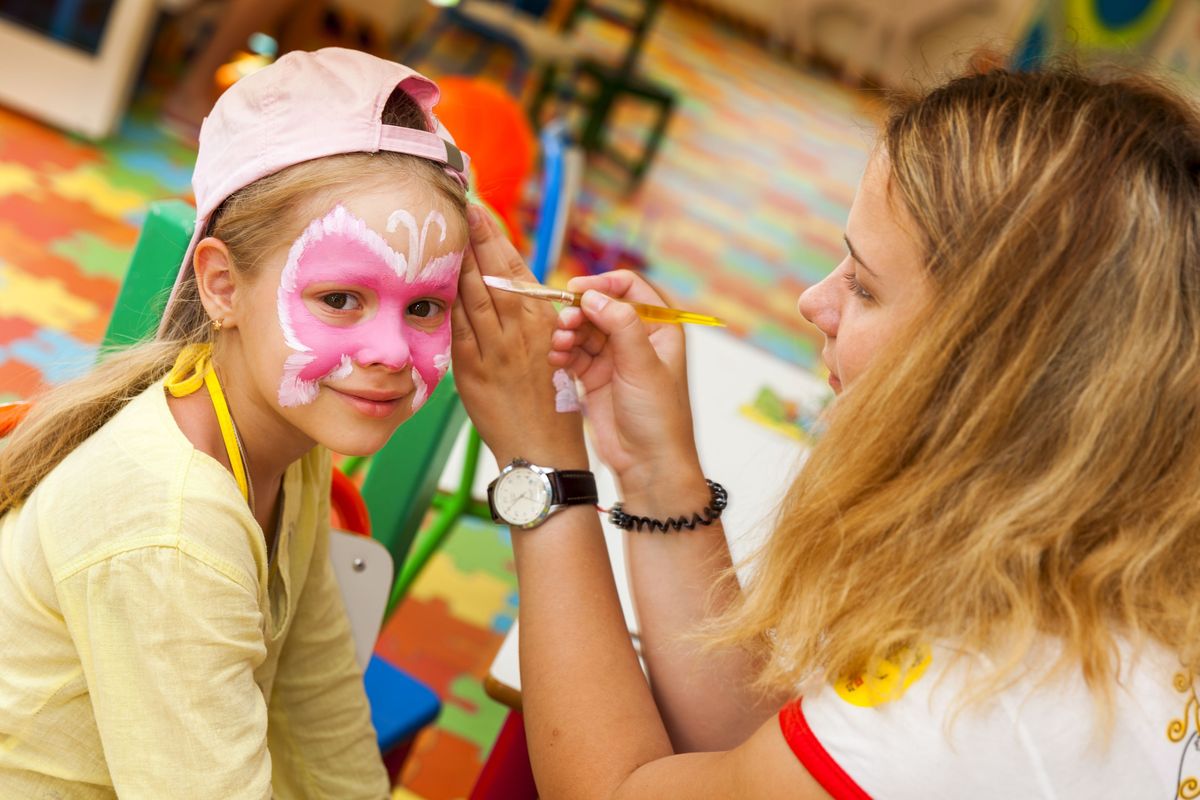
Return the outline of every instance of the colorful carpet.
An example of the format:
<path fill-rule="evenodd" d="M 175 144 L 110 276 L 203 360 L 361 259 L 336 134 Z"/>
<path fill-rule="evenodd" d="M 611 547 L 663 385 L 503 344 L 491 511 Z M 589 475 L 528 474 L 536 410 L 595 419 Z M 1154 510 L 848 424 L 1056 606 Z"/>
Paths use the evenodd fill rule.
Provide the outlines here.
<path fill-rule="evenodd" d="M 638 193 L 626 196 L 621 179 L 599 166 L 587 174 L 580 221 L 597 236 L 644 249 L 652 277 L 682 305 L 724 316 L 735 332 L 790 360 L 811 365 L 814 341 L 793 308 L 801 288 L 823 276 L 841 257 L 840 229 L 867 152 L 873 107 L 842 89 L 773 59 L 758 46 L 690 12 L 667 7 L 648 43 L 643 64 L 648 75 L 676 89 L 680 100 L 663 149 Z M 34 396 L 39 389 L 82 373 L 93 361 L 148 202 L 187 195 L 194 152 L 166 136 L 143 104 L 126 119 L 118 135 L 98 144 L 76 139 L 0 108 L 0 401 Z M 443 714 L 418 738 L 395 797 L 447 800 L 468 794 L 506 712 L 482 693 L 481 680 L 515 612 L 516 592 L 507 533 L 470 520 L 456 529 L 386 628 L 378 649 L 383 656 L 432 686 L 444 700 Z M 644 130 L 644 109 L 620 108 L 613 129 L 613 142 L 628 148 Z M 610 41 L 606 32 L 596 30 L 597 41 Z"/>

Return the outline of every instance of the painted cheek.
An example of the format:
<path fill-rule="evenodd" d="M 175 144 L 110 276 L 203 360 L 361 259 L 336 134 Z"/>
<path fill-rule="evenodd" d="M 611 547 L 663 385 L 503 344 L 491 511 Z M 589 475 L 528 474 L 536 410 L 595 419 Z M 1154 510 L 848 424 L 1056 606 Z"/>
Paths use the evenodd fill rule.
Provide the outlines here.
<path fill-rule="evenodd" d="M 412 355 L 414 383 L 425 388 L 424 394 L 414 398 L 414 411 L 432 393 L 449 368 L 450 338 L 450 326 L 448 318 L 439 328 L 431 332 L 422 331 L 409 327 L 405 335 L 409 339 Z"/>

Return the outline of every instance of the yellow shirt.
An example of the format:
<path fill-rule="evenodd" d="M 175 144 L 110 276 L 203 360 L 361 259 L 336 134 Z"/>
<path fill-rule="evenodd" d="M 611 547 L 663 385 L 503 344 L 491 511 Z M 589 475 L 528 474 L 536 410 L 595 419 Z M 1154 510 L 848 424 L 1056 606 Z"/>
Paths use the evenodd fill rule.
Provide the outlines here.
<path fill-rule="evenodd" d="M 227 469 L 191 445 L 170 414 L 161 381 L 139 396 L 57 466 L 25 501 L 0 519 L 0 798 L 281 798 L 381 798 L 389 792 L 342 602 L 328 556 L 329 454 L 315 449 L 286 470 L 276 555 L 270 563 L 263 536 Z"/>

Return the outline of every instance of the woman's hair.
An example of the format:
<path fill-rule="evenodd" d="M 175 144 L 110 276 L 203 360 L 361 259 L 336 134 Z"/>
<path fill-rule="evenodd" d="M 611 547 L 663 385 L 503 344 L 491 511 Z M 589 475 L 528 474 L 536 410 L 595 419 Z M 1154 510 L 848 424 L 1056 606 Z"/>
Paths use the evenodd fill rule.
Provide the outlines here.
<path fill-rule="evenodd" d="M 169 372 L 184 345 L 213 340 L 211 323 L 200 301 L 194 272 L 190 272 L 181 286 L 160 339 L 107 355 L 89 374 L 54 388 L 36 398 L 29 416 L 15 430 L 0 452 L 0 515 L 24 499 L 56 465 L 132 399 Z M 456 211 L 465 228 L 466 194 L 460 184 L 435 163 L 412 155 L 385 152 L 336 155 L 297 164 L 254 182 L 229 196 L 214 213 L 207 232 L 225 243 L 232 256 L 233 268 L 242 279 L 253 279 L 265 254 L 299 235 L 312 212 L 311 205 L 323 194 L 386 182 L 415 181 L 430 188 L 440 200 Z M 427 130 L 428 126 L 419 105 L 399 89 L 392 94 L 383 111 L 384 124 Z"/>
<path fill-rule="evenodd" d="M 1159 642 L 1200 673 L 1200 155 L 1200 117 L 1180 95 L 1148 76 L 1097 73 L 1061 66 L 1036 73 L 997 71 L 963 77 L 916 99 L 902 100 L 883 130 L 879 156 L 886 159 L 890 202 L 913 220 L 933 283 L 932 300 L 907 335 L 889 345 L 843 397 L 782 504 L 773 535 L 756 557 L 757 570 L 741 600 L 720 620 L 715 641 L 762 648 L 762 686 L 790 690 L 804 679 L 860 676 L 869 665 L 909 647 L 941 643 L 988 656 L 996 670 L 967 693 L 979 700 L 1025 673 L 1039 641 L 1062 645 L 1041 676 L 1080 671 L 1105 709 L 1120 668 L 1119 640 Z"/>

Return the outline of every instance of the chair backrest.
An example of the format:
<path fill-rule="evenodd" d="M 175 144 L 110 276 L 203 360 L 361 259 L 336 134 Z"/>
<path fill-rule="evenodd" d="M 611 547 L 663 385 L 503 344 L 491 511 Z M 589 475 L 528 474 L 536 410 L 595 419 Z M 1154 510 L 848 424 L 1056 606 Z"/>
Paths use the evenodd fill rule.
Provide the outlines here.
<path fill-rule="evenodd" d="M 339 586 L 355 643 L 356 659 L 361 668 L 366 669 L 380 631 L 393 582 L 394 566 L 391 556 L 383 544 L 367 536 L 335 529 L 330 532 L 330 557 Z"/>
<path fill-rule="evenodd" d="M 195 217 L 195 208 L 180 200 L 165 200 L 150 205 L 126 275 L 122 283 L 103 341 L 103 348 L 133 344 L 154 334 L 170 291 L 192 235 Z"/>

